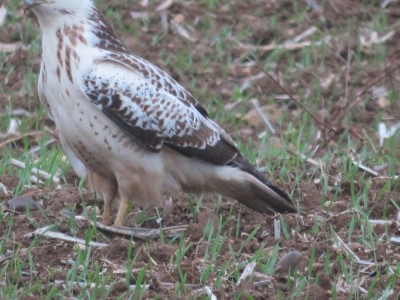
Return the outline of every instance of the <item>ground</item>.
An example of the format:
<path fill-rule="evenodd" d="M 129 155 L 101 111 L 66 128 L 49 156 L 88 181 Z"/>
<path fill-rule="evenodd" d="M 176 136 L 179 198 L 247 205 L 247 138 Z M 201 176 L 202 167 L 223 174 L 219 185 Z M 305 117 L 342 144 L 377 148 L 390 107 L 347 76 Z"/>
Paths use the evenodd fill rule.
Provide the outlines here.
<path fill-rule="evenodd" d="M 165 234 L 147 241 L 104 230 L 74 217 L 84 215 L 93 221 L 103 208 L 87 184 L 74 175 L 58 143 L 57 131 L 38 100 L 36 88 L 41 46 L 37 21 L 31 13 L 24 13 L 18 0 L 4 0 L 0 6 L 0 230 L 0 299 L 84 298 L 115 299 L 135 298 L 178 299 L 398 299 L 400 295 L 400 244 L 394 240 L 399 237 L 400 192 L 398 175 L 400 171 L 400 130 L 388 130 L 399 122 L 400 103 L 398 90 L 400 77 L 398 49 L 400 4 L 395 1 L 306 1 L 212 0 L 190 1 L 98 1 L 98 6 L 131 50 L 165 70 L 196 96 L 209 112 L 235 139 L 244 155 L 274 182 L 289 193 L 296 203 L 297 213 L 273 216 L 259 214 L 230 199 L 221 198 L 217 195 L 184 195 L 172 201 L 168 213 L 160 219 L 161 210 L 142 211 L 132 204 L 125 225 L 149 228 L 187 225 L 186 231 L 169 239 Z M 50 224 L 52 231 L 83 239 L 83 244 L 48 238 L 32 233 Z M 105 243 L 105 247 L 90 246 L 91 241 Z M 16 167 L 16 161 L 25 163 L 25 168 Z M 266 117 L 272 125 L 273 132 L 264 121 Z M 48 179 L 38 169 L 51 175 Z"/>

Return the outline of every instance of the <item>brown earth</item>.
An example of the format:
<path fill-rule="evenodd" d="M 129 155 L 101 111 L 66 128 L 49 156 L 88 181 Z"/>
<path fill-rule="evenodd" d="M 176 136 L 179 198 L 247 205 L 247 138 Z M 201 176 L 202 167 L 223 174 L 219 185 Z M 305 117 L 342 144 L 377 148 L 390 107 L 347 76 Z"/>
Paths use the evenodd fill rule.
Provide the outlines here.
<path fill-rule="evenodd" d="M 293 197 L 298 203 L 302 214 L 289 214 L 275 217 L 259 214 L 229 199 L 224 199 L 220 207 L 213 211 L 218 198 L 214 195 L 204 195 L 202 211 L 194 216 L 186 194 L 174 200 L 172 210 L 163 220 L 163 226 L 188 225 L 185 235 L 185 244 L 188 248 L 180 263 L 180 270 L 186 275 L 186 284 L 194 284 L 193 291 L 201 283 L 200 270 L 205 268 L 208 262 L 203 260 L 211 245 L 203 235 L 208 220 L 216 227 L 222 219 L 227 222 L 220 233 L 226 240 L 214 264 L 222 267 L 232 253 L 229 248 L 242 251 L 237 260 L 239 277 L 247 263 L 247 259 L 262 249 L 267 257 L 273 253 L 274 245 L 279 245 L 279 258 L 295 249 L 308 260 L 314 256 L 315 261 L 299 272 L 305 274 L 309 271 L 316 280 L 309 282 L 301 297 L 326 299 L 331 297 L 332 285 L 337 283 L 342 273 L 339 264 L 340 258 L 349 263 L 348 253 L 342 246 L 334 247 L 333 229 L 360 259 L 381 262 L 364 272 L 362 287 L 368 289 L 374 282 L 373 291 L 382 291 L 387 280 L 395 280 L 394 295 L 400 294 L 400 282 L 386 270 L 400 261 L 400 247 L 389 243 L 386 237 L 398 234 L 397 224 L 372 225 L 372 234 L 380 238 L 373 250 L 358 242 L 367 234 L 358 212 L 352 210 L 352 183 L 344 181 L 323 196 L 321 184 L 314 183 L 305 171 L 298 185 L 294 181 L 279 185 L 288 190 L 294 190 Z M 153 12 L 159 1 L 144 9 L 140 4 L 128 4 L 121 0 L 115 0 L 100 4 L 102 10 L 111 7 L 118 11 L 126 11 L 122 18 L 122 27 L 127 28 L 134 25 L 140 29 L 135 38 L 124 35 L 125 43 L 138 54 L 166 70 L 183 85 L 189 87 L 195 82 L 199 97 L 218 94 L 226 104 L 230 103 L 233 91 L 237 84 L 260 71 L 254 65 L 232 64 L 226 77 L 221 64 L 226 61 L 218 56 L 213 37 L 218 37 L 225 26 L 231 26 L 233 34 L 247 32 L 240 42 L 247 44 L 266 44 L 288 40 L 324 19 L 327 30 L 341 28 L 348 18 L 354 18 L 361 28 L 380 7 L 371 5 L 367 13 L 357 1 L 327 1 L 321 9 L 308 9 L 308 19 L 297 26 L 292 20 L 296 12 L 291 1 L 233 1 L 229 4 L 217 6 L 211 15 L 201 2 L 177 2 L 168 9 L 168 17 L 181 19 L 195 28 L 207 28 L 210 18 L 215 26 L 210 29 L 194 30 L 192 42 L 184 39 L 171 29 L 158 44 L 153 43 L 154 36 L 160 32 L 160 19 L 153 13 L 148 22 L 133 21 L 129 11 L 144 11 Z M 24 188 L 23 194 L 32 196 L 41 208 L 28 212 L 22 211 L 12 212 L 5 203 L 14 196 L 0 192 L 2 215 L 0 234 L 10 227 L 6 221 L 8 216 L 13 215 L 12 234 L 3 243 L 3 252 L 0 256 L 0 268 L 10 261 L 7 253 L 19 251 L 19 257 L 28 264 L 23 267 L 24 275 L 7 273 L 7 284 L 23 285 L 29 278 L 28 260 L 33 260 L 38 277 L 46 288 L 50 288 L 57 280 L 66 282 L 68 273 L 81 250 L 66 242 L 41 238 L 34 240 L 31 234 L 35 229 L 52 224 L 56 225 L 55 230 L 73 236 L 84 238 L 92 228 L 87 224 L 71 220 L 61 212 L 66 209 L 80 215 L 87 206 L 103 208 L 90 191 L 77 189 L 75 176 L 67 173 L 66 180 L 59 189 L 39 187 Z M 98 230 L 94 233 L 93 240 L 110 244 L 103 249 L 92 248 L 91 259 L 99 263 L 101 271 L 118 280 L 109 298 L 116 298 L 127 289 L 125 267 L 131 246 L 136 257 L 132 266 L 131 284 L 135 284 L 140 269 L 152 264 L 152 271 L 145 274 L 146 282 L 150 284 L 144 298 L 173 298 L 176 285 L 182 281 L 179 271 L 170 265 L 170 261 L 176 259 L 178 246 L 176 242 L 157 240 L 150 242 L 129 239 L 118 235 Z M 329 117 L 328 111 L 338 109 L 345 85 L 346 69 L 342 59 L 347 60 L 348 49 L 357 49 L 357 42 L 353 37 L 358 32 L 349 32 L 346 38 L 331 42 L 335 48 L 324 68 L 312 67 L 292 72 L 302 72 L 301 80 L 292 83 L 290 76 L 280 78 L 289 92 L 301 96 L 308 90 L 312 90 L 315 78 L 325 79 L 330 74 L 336 74 L 335 80 L 321 93 L 329 100 L 326 107 L 321 103 L 311 109 L 315 115 Z M 8 55 L 5 68 L 12 66 L 12 74 L 0 73 L 0 81 L 5 92 L 0 95 L 0 112 L 12 107 L 22 108 L 35 114 L 40 106 L 36 95 L 28 94 L 24 89 L 23 80 L 27 65 L 35 75 L 39 68 L 40 58 L 24 47 Z M 233 299 L 234 296 L 277 299 L 291 294 L 296 287 L 288 285 L 288 275 L 276 272 L 263 284 L 256 286 L 247 280 L 236 286 L 237 278 L 229 277 L 219 286 L 215 284 L 216 274 L 211 274 L 206 283 L 213 285 L 213 293 L 220 299 Z M 356 107 L 342 125 L 359 133 L 376 119 L 377 112 L 384 117 L 393 117 L 393 112 L 400 112 L 400 101 L 393 101 L 383 107 L 374 98 Z M 395 220 L 397 212 L 392 200 L 399 202 L 400 193 L 399 189 L 382 193 L 383 184 L 376 182 L 367 193 L 369 218 Z M 382 72 L 379 65 L 352 64 L 352 75 L 348 82 L 353 97 Z M 243 121 L 240 107 L 228 113 L 239 117 L 235 121 L 241 126 L 237 138 L 245 144 L 248 139 L 257 140 L 257 136 L 263 129 L 262 123 L 252 124 Z M 127 225 L 157 228 L 154 209 L 143 213 L 134 207 L 126 219 Z M 274 124 L 284 112 L 291 119 L 298 118 L 302 112 L 299 107 L 288 100 L 270 104 Z M 269 94 L 282 94 L 281 88 L 265 78 L 254 82 L 250 90 L 261 99 L 267 100 Z M 165 53 L 183 52 L 182 48 L 192 56 L 195 71 L 176 68 L 176 61 L 167 61 Z M 5 43 L 20 42 L 19 30 L 10 24 L 0 27 L 0 42 Z M 396 48 L 400 35 L 400 29 L 395 26 L 395 36 L 386 43 L 391 52 L 387 55 L 396 59 L 391 64 L 400 63 Z M 289 236 L 274 240 L 274 220 L 283 218 Z M 236 59 L 247 52 L 233 42 L 229 49 L 223 49 L 223 57 L 230 56 Z M 17 176 L 1 175 L 0 181 L 10 192 L 16 188 L 19 180 Z M 400 5 L 394 4 L 388 8 L 388 24 L 395 24 L 400 14 Z M 288 67 L 288 63 L 282 55 L 272 74 L 283 74 Z M 265 18 L 277 17 L 283 30 L 265 26 Z M 200 68 L 203 56 L 215 57 L 205 69 Z M 349 291 L 343 289 L 338 292 L 337 299 L 350 299 Z M 364 51 L 360 60 L 367 62 L 375 54 Z M 23 151 L 21 143 L 16 142 L 9 146 L 16 152 Z M 333 163 L 328 170 L 330 174 L 339 174 L 338 165 Z M 350 221 L 356 224 L 349 241 L 347 237 Z M 211 114 L 215 114 L 219 108 L 212 103 L 208 105 Z M 234 132 L 238 129 L 237 124 L 228 124 L 227 131 Z M 365 267 L 354 264 L 347 266 L 357 272 Z M 331 263 L 328 267 L 331 272 L 325 272 L 326 255 Z M 36 37 L 29 34 L 24 38 L 28 43 Z M 28 21 L 21 13 L 21 28 Z M 355 183 L 355 194 L 364 188 Z M 257 53 L 260 59 L 265 59 L 268 53 Z M 331 142 L 327 148 L 333 149 L 338 144 Z M 338 95 L 330 99 L 333 88 Z M 138 213 L 144 221 L 137 222 Z M 50 126 L 50 120 L 40 121 Z M 269 175 L 279 179 L 279 173 Z M 295 178 L 295 172 L 286 177 Z M 256 266 L 257 273 L 263 271 Z M 38 142 L 32 137 L 32 144 Z"/>

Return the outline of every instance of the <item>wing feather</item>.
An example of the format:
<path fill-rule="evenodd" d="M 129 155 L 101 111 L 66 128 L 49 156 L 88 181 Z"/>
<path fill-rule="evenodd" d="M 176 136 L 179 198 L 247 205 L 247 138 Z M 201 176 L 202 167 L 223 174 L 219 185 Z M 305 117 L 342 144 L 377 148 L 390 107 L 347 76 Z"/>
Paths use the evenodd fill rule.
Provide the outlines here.
<path fill-rule="evenodd" d="M 214 164 L 225 165 L 234 159 L 238 153 L 237 149 L 231 138 L 215 123 L 209 119 L 205 109 L 191 95 L 169 76 L 154 66 L 139 58 L 121 53 L 118 61 L 117 54 L 113 53 L 109 58 L 96 62 L 94 68 L 84 76 L 83 92 L 92 103 L 119 126 L 122 130 L 138 143 L 150 151 L 159 152 L 163 146 L 168 146 L 185 155 L 207 161 Z"/>

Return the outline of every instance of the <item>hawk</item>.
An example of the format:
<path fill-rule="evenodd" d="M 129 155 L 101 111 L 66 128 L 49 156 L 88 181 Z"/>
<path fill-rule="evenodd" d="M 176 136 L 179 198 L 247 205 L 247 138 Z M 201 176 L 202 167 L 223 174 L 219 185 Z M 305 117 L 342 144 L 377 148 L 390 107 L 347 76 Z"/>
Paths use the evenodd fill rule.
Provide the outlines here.
<path fill-rule="evenodd" d="M 216 192 L 236 199 L 247 206 L 261 213 L 294 212 L 295 208 L 290 197 L 257 171 L 239 152 L 233 140 L 220 126 L 210 119 L 206 111 L 190 93 L 166 73 L 147 61 L 135 55 L 127 49 L 94 5 L 93 0 L 24 0 L 26 6 L 33 10 L 39 21 L 42 37 L 42 59 L 38 85 L 39 98 L 46 106 L 59 131 L 60 142 L 75 172 L 80 176 L 87 175 L 94 189 L 104 199 L 103 222 L 111 222 L 111 203 L 120 201 L 114 225 L 122 227 L 129 200 L 143 207 L 163 207 L 165 195 L 175 195 L 183 191 L 201 192 L 205 191 Z"/>

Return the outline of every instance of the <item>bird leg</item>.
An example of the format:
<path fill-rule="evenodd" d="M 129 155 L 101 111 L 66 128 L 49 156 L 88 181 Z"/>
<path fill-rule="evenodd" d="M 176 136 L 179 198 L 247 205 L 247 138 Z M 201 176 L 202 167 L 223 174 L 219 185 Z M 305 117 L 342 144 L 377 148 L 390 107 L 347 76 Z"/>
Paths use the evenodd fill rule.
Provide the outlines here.
<path fill-rule="evenodd" d="M 164 197 L 161 191 L 162 191 L 164 181 L 162 172 L 154 172 L 146 170 L 147 171 L 141 170 L 142 174 L 122 173 L 116 172 L 115 175 L 117 181 L 118 191 L 118 196 L 120 200 L 118 212 L 114 222 L 114 226 L 123 226 L 125 216 L 128 206 L 129 201 L 133 202 L 138 206 L 143 208 L 158 207 L 162 207 L 164 203 Z"/>
<path fill-rule="evenodd" d="M 126 210 L 127 212 L 129 198 L 124 195 L 121 197 L 120 205 L 119 206 L 117 215 L 114 222 L 114 226 L 123 226 L 125 216 Z"/>
<path fill-rule="evenodd" d="M 105 177 L 91 170 L 88 170 L 89 178 L 91 184 L 96 193 L 101 195 L 104 202 L 103 217 L 103 223 L 107 225 L 112 223 L 111 216 L 111 206 L 113 202 L 117 197 L 117 184 L 115 181 Z"/>
<path fill-rule="evenodd" d="M 113 199 L 108 198 L 110 197 L 105 196 L 104 199 L 103 217 L 103 223 L 107 225 L 111 224 L 111 204 Z"/>

